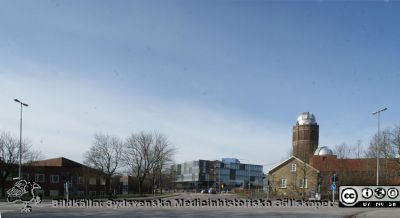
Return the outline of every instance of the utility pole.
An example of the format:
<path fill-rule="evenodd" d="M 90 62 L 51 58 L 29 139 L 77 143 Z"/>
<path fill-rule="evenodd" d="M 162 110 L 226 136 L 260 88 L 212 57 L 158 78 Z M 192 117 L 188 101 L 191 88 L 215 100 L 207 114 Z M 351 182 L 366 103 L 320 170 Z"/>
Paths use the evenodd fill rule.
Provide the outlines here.
<path fill-rule="evenodd" d="M 20 104 L 20 131 L 19 148 L 19 174 L 18 179 L 20 180 L 22 179 L 21 170 L 22 154 L 22 106 L 28 107 L 28 104 L 24 103 L 17 99 L 14 99 L 14 101 Z"/>
<path fill-rule="evenodd" d="M 378 131 L 377 135 L 376 152 L 376 172 L 377 170 L 376 177 L 376 184 L 378 187 L 379 183 L 379 153 L 380 135 L 380 113 L 387 110 L 387 108 L 386 107 L 372 113 L 372 115 L 378 115 Z"/>
<path fill-rule="evenodd" d="M 336 201 L 335 200 L 335 190 L 336 189 L 332 188 L 332 202 Z M 335 185 L 336 174 L 334 173 L 332 177 L 332 184 Z"/>

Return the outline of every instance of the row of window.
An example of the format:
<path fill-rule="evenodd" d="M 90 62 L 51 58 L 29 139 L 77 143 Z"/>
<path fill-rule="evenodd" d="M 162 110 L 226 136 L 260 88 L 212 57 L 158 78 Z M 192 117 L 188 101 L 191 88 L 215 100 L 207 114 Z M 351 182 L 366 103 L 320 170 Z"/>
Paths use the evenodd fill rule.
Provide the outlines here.
<path fill-rule="evenodd" d="M 34 173 L 34 181 L 37 182 L 44 183 L 45 181 L 45 174 L 40 174 L 36 173 L 35 175 Z M 55 174 L 51 174 L 50 177 L 50 183 L 59 183 L 60 181 L 60 176 Z M 90 177 L 88 183 L 89 181 L 89 185 L 96 185 L 97 183 L 97 179 L 94 177 Z M 82 176 L 78 176 L 77 179 L 77 184 L 84 184 L 84 177 Z M 30 180 L 29 175 L 30 174 L 23 174 L 23 179 L 28 180 Z M 100 185 L 105 185 L 105 179 L 101 178 L 100 181 Z M 10 174 L 6 179 L 7 181 L 11 181 L 12 179 L 12 175 Z"/>
<path fill-rule="evenodd" d="M 49 190 L 49 196 L 53 196 L 53 197 L 62 195 L 63 193 L 63 191 L 57 190 Z M 95 191 L 88 191 L 89 196 L 96 196 L 97 192 Z M 105 191 L 100 191 L 97 193 L 101 196 L 106 196 Z M 84 196 L 84 191 L 78 191 L 77 194 L 79 196 Z M 42 190 L 37 190 L 37 194 L 42 195 L 44 194 L 44 191 Z"/>
<path fill-rule="evenodd" d="M 256 165 L 254 165 L 244 164 L 244 169 L 241 169 L 240 166 L 241 164 L 232 163 L 230 164 L 226 164 L 224 168 L 227 169 L 231 169 L 240 170 L 238 169 L 249 171 L 247 170 L 254 171 L 262 171 L 262 166 Z"/>
<path fill-rule="evenodd" d="M 298 183 L 298 187 L 301 188 L 308 188 L 308 183 L 307 179 L 299 179 Z M 281 180 L 280 178 L 279 187 L 280 188 L 287 188 L 287 179 L 283 178 Z"/>

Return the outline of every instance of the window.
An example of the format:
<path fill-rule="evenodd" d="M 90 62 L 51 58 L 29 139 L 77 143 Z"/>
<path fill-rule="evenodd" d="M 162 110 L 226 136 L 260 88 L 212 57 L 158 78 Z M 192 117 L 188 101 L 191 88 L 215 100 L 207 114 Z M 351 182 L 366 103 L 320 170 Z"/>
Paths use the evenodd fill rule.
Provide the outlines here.
<path fill-rule="evenodd" d="M 280 183 L 279 188 L 286 188 L 286 186 L 287 180 L 285 179 L 280 179 Z"/>
<path fill-rule="evenodd" d="M 12 181 L 13 180 L 12 175 L 10 172 L 6 178 L 6 181 Z M 2 173 L 5 174 L 5 173 L 6 172 Z"/>
<path fill-rule="evenodd" d="M 50 178 L 50 182 L 53 183 L 59 183 L 59 176 L 57 175 L 51 175 Z"/>
<path fill-rule="evenodd" d="M 96 185 L 96 178 L 92 177 L 90 177 L 89 182 L 90 185 Z"/>
<path fill-rule="evenodd" d="M 307 179 L 300 179 L 299 182 L 299 187 L 302 188 L 307 188 Z"/>
<path fill-rule="evenodd" d="M 49 195 L 52 196 L 59 196 L 59 190 L 50 190 Z"/>
<path fill-rule="evenodd" d="M 290 172 L 296 172 L 296 163 L 292 163 L 290 166 Z"/>
<path fill-rule="evenodd" d="M 84 184 L 84 177 L 80 176 L 78 176 L 77 179 L 77 184 Z"/>
<path fill-rule="evenodd" d="M 100 185 L 105 185 L 106 184 L 106 180 L 103 178 L 101 178 L 100 181 Z"/>
<path fill-rule="evenodd" d="M 45 174 L 35 174 L 35 182 L 44 182 L 45 180 Z"/>
<path fill-rule="evenodd" d="M 121 189 L 122 194 L 128 194 L 128 184 L 122 184 Z"/>

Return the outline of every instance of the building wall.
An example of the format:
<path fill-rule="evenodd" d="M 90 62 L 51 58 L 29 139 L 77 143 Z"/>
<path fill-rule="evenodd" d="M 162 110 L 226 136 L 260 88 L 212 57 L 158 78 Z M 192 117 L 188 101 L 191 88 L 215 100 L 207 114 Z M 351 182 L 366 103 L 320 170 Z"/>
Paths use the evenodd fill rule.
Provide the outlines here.
<path fill-rule="evenodd" d="M 293 128 L 292 140 L 293 152 L 293 156 L 297 157 L 302 160 L 308 163 L 310 158 L 318 147 L 319 139 L 319 128 L 318 124 L 300 125 L 296 124 Z"/>
<path fill-rule="evenodd" d="M 38 191 L 39 194 L 46 197 L 54 197 L 63 196 L 66 190 L 64 184 L 67 180 L 69 183 L 69 196 L 94 196 L 105 195 L 105 183 L 104 174 L 98 171 L 83 165 L 77 166 L 70 165 L 64 166 L 50 166 L 46 165 L 30 166 L 22 166 L 22 178 L 29 181 L 33 181 L 39 184 L 42 189 Z M 16 165 L 11 169 L 9 177 L 5 182 L 5 191 L 13 187 L 16 181 L 11 180 L 14 177 L 18 177 L 18 165 Z"/>
<path fill-rule="evenodd" d="M 278 197 L 296 198 L 309 197 L 311 191 L 317 192 L 318 171 L 300 160 L 295 158 L 292 158 L 275 168 L 268 174 L 269 184 L 270 185 L 269 190 L 272 195 Z M 306 181 L 306 187 L 302 186 L 305 175 Z M 286 186 L 282 186 L 282 180 L 286 180 Z M 295 164 L 295 170 L 292 170 L 292 164 Z"/>
<path fill-rule="evenodd" d="M 313 156 L 310 163 L 320 171 L 320 184 L 321 196 L 324 198 L 331 198 L 331 192 L 329 188 L 331 182 L 331 176 L 335 173 L 335 183 L 337 187 L 341 185 L 376 185 L 376 158 L 350 159 L 338 159 L 336 155 L 332 155 L 328 156 Z M 396 185 L 400 184 L 400 164 L 398 159 L 392 158 L 388 159 L 380 158 L 380 169 L 379 184 L 384 185 Z"/>
<path fill-rule="evenodd" d="M 224 184 L 224 189 L 229 190 L 238 187 L 248 188 L 249 180 L 250 178 L 250 188 L 262 188 L 263 184 L 263 178 L 264 176 L 261 165 L 245 164 L 240 163 L 238 159 L 234 160 L 231 158 L 224 158 L 223 161 L 219 161 L 201 160 L 191 161 L 180 164 L 177 165 L 177 172 L 176 185 L 177 189 L 194 190 L 198 190 L 210 188 L 212 187 L 217 188 L 222 184 Z"/>
<path fill-rule="evenodd" d="M 218 161 L 216 168 L 216 175 L 217 181 L 223 182 L 226 187 L 230 188 L 234 188 L 241 187 L 247 189 L 249 188 L 249 180 L 250 182 L 250 188 L 261 188 L 263 185 L 263 178 L 264 176 L 263 171 L 263 167 L 260 165 L 247 164 L 243 164 L 239 162 L 222 162 Z"/>
<path fill-rule="evenodd" d="M 176 188 L 182 190 L 196 190 L 204 188 L 206 186 L 214 184 L 214 178 L 211 178 L 210 173 L 212 163 L 208 160 L 197 160 L 193 161 L 188 161 L 181 164 L 177 164 L 176 169 L 177 167 L 176 182 Z"/>

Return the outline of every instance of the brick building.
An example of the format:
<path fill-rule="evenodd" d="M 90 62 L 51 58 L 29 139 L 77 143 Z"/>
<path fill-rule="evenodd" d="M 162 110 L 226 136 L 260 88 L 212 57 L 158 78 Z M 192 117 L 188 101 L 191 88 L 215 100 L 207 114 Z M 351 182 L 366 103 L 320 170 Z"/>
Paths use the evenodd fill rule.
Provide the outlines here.
<path fill-rule="evenodd" d="M 293 156 L 272 169 L 268 172 L 269 190 L 272 195 L 298 198 L 311 196 L 312 192 L 320 193 L 320 196 L 325 199 L 331 198 L 332 194 L 330 187 L 333 183 L 338 187 L 341 185 L 376 185 L 376 158 L 342 159 L 333 154 L 332 150 L 325 146 L 318 147 L 318 138 L 319 127 L 316 122 L 315 116 L 308 112 L 304 112 L 298 118 L 293 130 L 292 140 L 293 144 Z M 397 158 L 381 158 L 379 161 L 379 180 L 380 185 L 400 185 L 400 160 Z M 299 166 L 303 166 L 303 171 L 308 173 L 298 175 L 299 170 Z M 305 174 L 306 181 L 298 178 L 304 177 Z M 306 183 L 308 188 L 301 188 Z"/>
<path fill-rule="evenodd" d="M 88 196 L 88 197 L 105 195 L 105 183 L 104 174 L 100 171 L 63 157 L 56 158 L 38 161 L 31 163 L 32 164 L 22 166 L 22 179 L 38 182 L 43 189 L 38 191 L 39 195 L 52 197 L 63 196 L 66 189 L 65 183 L 68 183 L 69 196 Z M 18 164 L 11 168 L 10 173 L 6 179 L 4 186 L 4 190 L 7 190 L 14 185 L 13 177 L 18 177 Z M 0 172 L 2 169 L 2 164 L 0 164 Z"/>
<path fill-rule="evenodd" d="M 319 177 L 320 190 L 322 197 L 328 198 L 331 194 L 329 188 L 333 175 L 335 175 L 335 183 L 337 187 L 341 185 L 376 185 L 376 158 L 346 159 L 338 159 L 336 155 L 314 155 L 310 160 L 310 164 L 318 168 L 320 172 Z M 400 163 L 398 158 L 380 158 L 379 185 L 400 185 Z"/>

